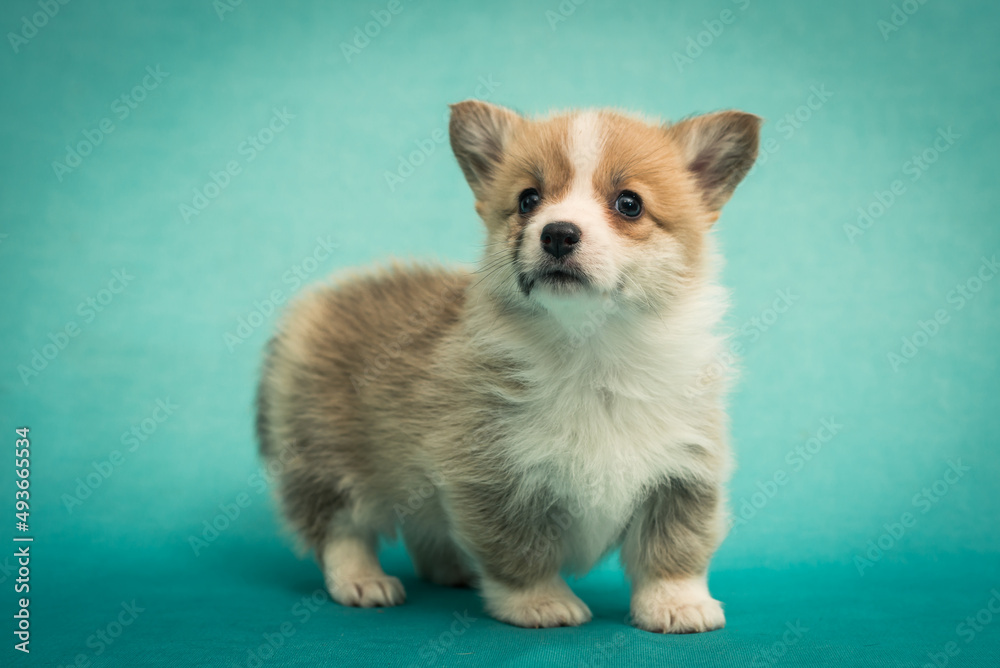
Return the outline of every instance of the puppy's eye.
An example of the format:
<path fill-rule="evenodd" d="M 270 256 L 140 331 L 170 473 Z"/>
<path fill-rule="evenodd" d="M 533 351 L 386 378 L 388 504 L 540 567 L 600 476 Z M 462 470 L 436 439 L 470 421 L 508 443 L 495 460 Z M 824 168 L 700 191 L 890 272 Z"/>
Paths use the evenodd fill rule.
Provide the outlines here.
<path fill-rule="evenodd" d="M 635 193 L 631 191 L 622 191 L 619 195 L 615 203 L 615 208 L 623 215 L 630 218 L 637 218 L 642 212 L 642 203 L 640 197 Z"/>
<path fill-rule="evenodd" d="M 541 197 L 537 190 L 532 187 L 521 192 L 519 196 L 519 210 L 521 214 L 528 214 L 536 208 L 541 201 Z"/>

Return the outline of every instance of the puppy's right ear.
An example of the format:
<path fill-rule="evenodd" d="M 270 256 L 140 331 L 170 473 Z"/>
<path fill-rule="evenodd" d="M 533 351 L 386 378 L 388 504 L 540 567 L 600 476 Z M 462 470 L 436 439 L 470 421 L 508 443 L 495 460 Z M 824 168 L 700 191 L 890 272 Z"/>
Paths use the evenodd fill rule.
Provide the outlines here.
<path fill-rule="evenodd" d="M 501 160 L 507 143 L 513 130 L 523 119 L 517 113 L 505 108 L 476 100 L 467 100 L 450 106 L 451 112 L 449 132 L 452 150 L 477 200 L 483 201 L 490 183 Z"/>

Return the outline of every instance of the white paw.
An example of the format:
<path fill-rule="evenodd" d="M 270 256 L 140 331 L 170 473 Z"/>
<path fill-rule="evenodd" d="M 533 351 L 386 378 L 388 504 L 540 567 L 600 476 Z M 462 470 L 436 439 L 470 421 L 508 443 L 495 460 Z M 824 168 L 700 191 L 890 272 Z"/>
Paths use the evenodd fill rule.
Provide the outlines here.
<path fill-rule="evenodd" d="M 718 629 L 725 626 L 725 618 L 721 604 L 710 596 L 704 578 L 693 578 L 686 580 L 659 580 L 637 587 L 632 599 L 631 614 L 634 625 L 648 631 L 662 633 L 698 633 Z"/>
<path fill-rule="evenodd" d="M 335 580 L 327 576 L 326 582 L 328 590 L 332 598 L 339 603 L 346 606 L 367 607 L 388 607 L 402 604 L 405 600 L 405 591 L 398 578 L 386 575 L 358 578 Z"/>
<path fill-rule="evenodd" d="M 483 591 L 486 602 L 487 611 L 496 618 L 513 625 L 529 628 L 547 628 L 563 626 L 576 626 L 589 621 L 592 617 L 591 611 L 569 588 L 558 576 L 555 580 L 523 590 L 515 590 L 496 583 L 484 583 Z"/>
<path fill-rule="evenodd" d="M 379 564 L 372 544 L 357 538 L 341 537 L 336 540 L 332 540 L 325 546 L 321 562 L 324 566 L 324 575 L 327 588 L 332 598 L 339 603 L 346 606 L 369 607 L 386 607 L 402 604 L 405 600 L 405 592 L 401 583 L 397 578 L 385 574 Z"/>

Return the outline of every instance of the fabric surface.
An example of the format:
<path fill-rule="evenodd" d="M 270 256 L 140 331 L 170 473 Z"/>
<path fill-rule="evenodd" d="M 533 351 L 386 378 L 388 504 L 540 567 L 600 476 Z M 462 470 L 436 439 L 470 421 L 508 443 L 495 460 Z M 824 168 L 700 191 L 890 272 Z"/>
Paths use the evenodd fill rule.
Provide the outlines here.
<path fill-rule="evenodd" d="M 0 120 L 0 448 L 15 448 L 15 427 L 31 427 L 30 656 L 15 650 L 14 458 L 0 458 L 0 506 L 10 511 L 0 535 L 0 665 L 193 666 L 421 665 L 1000 666 L 1000 413 L 998 405 L 1000 202 L 996 186 L 999 10 L 995 3 L 941 0 L 813 3 L 712 0 L 707 2 L 516 1 L 503 3 L 158 1 L 140 3 L 10 0 L 0 5 Z M 628 587 L 614 558 L 572 585 L 594 611 L 595 621 L 580 628 L 534 631 L 508 627 L 485 616 L 477 594 L 421 584 L 399 545 L 386 547 L 385 565 L 408 589 L 407 605 L 385 611 L 344 609 L 326 599 L 316 564 L 296 556 L 279 526 L 253 443 L 251 403 L 262 348 L 283 304 L 307 282 L 391 256 L 474 263 L 484 243 L 469 191 L 446 143 L 447 104 L 473 96 L 531 112 L 608 105 L 672 119 L 728 107 L 764 116 L 762 156 L 717 223 L 743 375 L 732 397 L 732 434 L 738 465 L 730 490 L 735 526 L 713 562 L 711 589 L 726 605 L 728 626 L 710 634 L 662 638 L 627 626 Z"/>

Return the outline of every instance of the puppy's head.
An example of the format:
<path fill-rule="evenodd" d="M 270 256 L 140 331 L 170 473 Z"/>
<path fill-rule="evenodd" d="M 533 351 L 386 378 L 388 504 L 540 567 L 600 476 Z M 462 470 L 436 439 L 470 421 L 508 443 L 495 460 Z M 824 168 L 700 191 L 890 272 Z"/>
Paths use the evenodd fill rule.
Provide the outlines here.
<path fill-rule="evenodd" d="M 477 210 L 489 230 L 487 252 L 480 270 L 488 291 L 508 302 L 546 306 L 586 297 L 612 298 L 638 306 L 648 304 L 650 294 L 667 295 L 680 279 L 697 275 L 704 263 L 704 239 L 724 204 L 755 161 L 761 120 L 750 114 L 730 110 L 692 118 L 672 125 L 658 125 L 610 111 L 583 111 L 533 121 L 505 108 L 478 101 L 467 101 L 451 106 L 450 138 L 453 151 L 474 193 Z"/>

